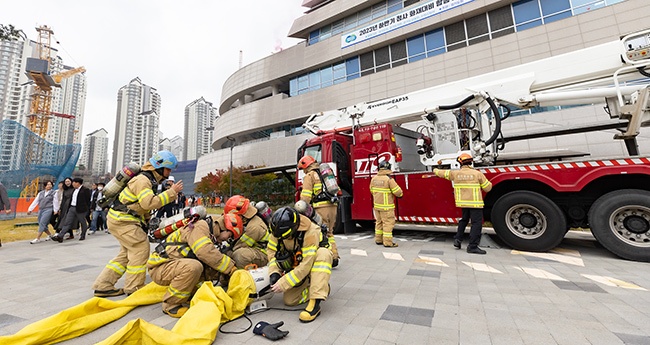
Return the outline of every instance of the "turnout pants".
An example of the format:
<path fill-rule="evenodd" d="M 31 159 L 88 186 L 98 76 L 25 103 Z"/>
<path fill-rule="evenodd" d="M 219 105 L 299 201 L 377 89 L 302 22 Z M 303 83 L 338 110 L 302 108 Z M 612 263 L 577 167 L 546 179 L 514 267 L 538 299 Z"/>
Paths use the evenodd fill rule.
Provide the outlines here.
<path fill-rule="evenodd" d="M 483 208 L 462 208 L 462 217 L 459 222 L 457 232 L 454 238 L 460 241 L 462 241 L 465 229 L 470 219 L 471 219 L 470 237 L 469 242 L 468 248 L 474 248 L 478 247 L 480 241 L 482 229 L 483 213 Z"/>
<path fill-rule="evenodd" d="M 322 218 L 325 225 L 327 226 L 328 230 L 327 234 L 330 247 L 334 256 L 332 257 L 335 259 L 340 259 L 337 248 L 333 232 L 335 226 L 337 214 L 337 205 L 333 204 L 329 204 L 314 209 L 321 218 Z"/>
<path fill-rule="evenodd" d="M 374 209 L 374 215 L 376 220 L 375 227 L 375 243 L 381 243 L 388 246 L 392 245 L 393 241 L 393 236 L 392 232 L 396 221 L 395 212 L 393 209 L 384 211 L 380 210 Z"/>
<path fill-rule="evenodd" d="M 163 297 L 162 307 L 165 312 L 177 306 L 181 305 L 189 300 L 199 281 L 203 272 L 203 266 L 200 260 L 185 258 L 183 259 L 177 259 L 166 262 L 150 269 L 149 272 L 152 279 L 156 284 L 163 286 L 168 286 L 166 293 Z"/>
<path fill-rule="evenodd" d="M 236 264 L 237 268 L 243 269 L 248 265 L 253 264 L 259 267 L 263 267 L 267 265 L 268 261 L 267 254 L 258 248 L 248 247 L 242 247 L 233 251 L 230 256 Z"/>
<path fill-rule="evenodd" d="M 126 272 L 126 279 L 124 287 L 124 291 L 129 294 L 134 292 L 145 285 L 146 271 L 146 263 L 149 256 L 150 246 L 147 236 L 138 223 L 126 222 L 117 221 L 109 217 L 108 222 L 112 235 L 117 239 L 120 244 L 120 251 L 116 257 L 110 260 L 93 284 L 93 289 L 103 291 L 115 289 L 115 284 Z"/>
<path fill-rule="evenodd" d="M 331 264 L 333 259 L 333 255 L 330 249 L 321 247 L 317 250 L 315 262 L 308 277 L 306 277 L 303 283 L 287 290 L 283 294 L 284 305 L 293 306 L 304 303 L 311 299 L 320 299 L 324 300 L 328 297 L 330 289 L 329 285 L 329 281 L 331 274 Z M 318 268 L 325 263 L 325 264 L 329 264 L 330 269 L 326 271 Z"/>

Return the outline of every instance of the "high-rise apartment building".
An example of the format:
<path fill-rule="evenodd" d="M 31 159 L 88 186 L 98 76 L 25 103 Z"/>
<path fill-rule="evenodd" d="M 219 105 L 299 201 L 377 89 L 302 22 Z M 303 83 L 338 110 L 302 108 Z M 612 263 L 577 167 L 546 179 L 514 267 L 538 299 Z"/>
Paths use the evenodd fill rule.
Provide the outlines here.
<path fill-rule="evenodd" d="M 61 80 L 61 88 L 55 88 L 52 106 L 52 111 L 64 116 L 53 116 L 49 121 L 46 139 L 53 143 L 61 145 L 76 143 L 81 144 L 84 118 L 84 111 L 87 92 L 86 77 L 85 73 L 80 73 Z M 62 65 L 59 73 L 73 69 L 73 67 Z"/>
<path fill-rule="evenodd" d="M 28 80 L 25 74 L 25 65 L 26 57 L 30 56 L 32 48 L 29 43 L 21 40 L 12 41 L 0 40 L 0 120 L 7 119 L 26 124 L 22 121 L 20 109 L 22 99 L 30 96 L 25 96 L 21 85 L 25 84 Z"/>
<path fill-rule="evenodd" d="M 650 8 L 646 0 L 451 0 L 310 0 L 302 2 L 307 12 L 295 20 L 289 32 L 290 37 L 304 39 L 300 43 L 245 66 L 232 74 L 223 85 L 213 145 L 215 151 L 198 159 L 196 181 L 211 171 L 229 167 L 231 144 L 236 143 L 232 155 L 233 165 L 265 165 L 269 167 L 295 168 L 297 148 L 310 136 L 301 126 L 310 115 L 366 102 L 381 100 L 558 55 L 616 40 L 624 35 L 648 28 L 647 18 Z M 625 142 L 612 140 L 615 129 L 566 136 L 522 141 L 506 145 L 504 153 L 528 152 L 532 150 L 554 150 L 569 147 L 596 155 L 627 155 Z M 513 111 L 513 116 L 503 123 L 503 133 L 510 133 L 543 124 L 560 128 L 572 122 L 595 122 L 609 118 L 600 103 L 566 109 L 552 108 Z M 640 151 L 650 153 L 648 129 L 643 129 L 638 138 Z"/>
<path fill-rule="evenodd" d="M 91 171 L 91 176 L 102 176 L 107 172 L 108 152 L 108 132 L 102 128 L 87 135 L 84 140 L 81 157 L 78 165 L 84 165 L 87 170 Z"/>
<path fill-rule="evenodd" d="M 202 97 L 186 105 L 185 110 L 184 143 L 183 160 L 193 160 L 212 151 L 211 145 L 212 145 L 214 130 L 213 123 L 217 116 L 217 112 L 212 103 L 207 101 Z"/>
<path fill-rule="evenodd" d="M 144 83 L 137 77 L 118 90 L 117 105 L 117 111 L 111 170 L 113 173 L 129 162 L 133 161 L 143 166 L 153 154 L 159 150 L 159 119 L 161 107 L 161 98 L 156 89 Z"/>
<path fill-rule="evenodd" d="M 184 140 L 181 136 L 177 135 L 170 139 L 170 142 L 171 146 L 170 151 L 181 161 L 184 153 Z"/>

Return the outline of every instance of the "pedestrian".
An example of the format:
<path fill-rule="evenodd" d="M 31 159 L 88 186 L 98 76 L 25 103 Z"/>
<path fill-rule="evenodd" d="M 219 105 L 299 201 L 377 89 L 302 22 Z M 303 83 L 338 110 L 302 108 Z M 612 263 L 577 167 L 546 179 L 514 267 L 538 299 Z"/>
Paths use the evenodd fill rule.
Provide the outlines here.
<path fill-rule="evenodd" d="M 375 220 L 375 243 L 378 245 L 384 245 L 384 247 L 396 247 L 399 245 L 393 242 L 393 236 L 392 232 L 396 221 L 395 214 L 395 208 L 394 197 L 401 198 L 403 194 L 402 189 L 390 175 L 392 171 L 390 162 L 386 161 L 381 161 L 378 166 L 378 173 L 370 180 L 370 189 L 373 199 L 373 208 Z"/>
<path fill-rule="evenodd" d="M 175 215 L 184 209 L 186 204 L 186 199 L 187 201 L 185 194 L 181 191 L 179 194 L 176 204 L 177 206 Z"/>
<path fill-rule="evenodd" d="M 299 199 L 312 204 L 312 206 L 322 219 L 328 229 L 327 235 L 333 255 L 333 267 L 338 266 L 340 258 L 333 233 L 336 222 L 337 214 L 337 203 L 333 201 L 326 195 L 320 175 L 319 166 L 318 162 L 312 156 L 306 155 L 298 161 L 298 168 L 303 170 L 305 174 L 303 178 L 302 189 Z"/>
<path fill-rule="evenodd" d="M 100 182 L 101 183 L 96 184 L 96 191 L 92 194 L 91 198 L 91 202 L 92 218 L 89 234 L 93 234 L 102 226 L 105 221 L 103 213 L 103 208 L 97 204 L 98 200 L 101 200 L 103 196 L 103 189 L 105 186 L 105 184 Z"/>
<path fill-rule="evenodd" d="M 481 190 L 486 193 L 490 191 L 492 187 L 491 183 L 480 171 L 476 170 L 472 167 L 473 160 L 472 156 L 466 153 L 463 153 L 457 157 L 457 161 L 461 166 L 459 170 L 434 169 L 434 174 L 438 177 L 447 179 L 451 181 L 454 188 L 455 200 L 456 206 L 462 209 L 462 217 L 459 222 L 453 245 L 456 249 L 461 249 L 461 244 L 466 226 L 471 219 L 470 237 L 467 252 L 474 254 L 486 254 L 486 251 L 478 247 L 480 241 L 482 229 L 483 215 L 483 208 L 484 204 Z"/>
<path fill-rule="evenodd" d="M 29 207 L 27 214 L 30 215 L 37 206 L 39 207 L 38 216 L 38 222 L 39 226 L 36 238 L 29 243 L 33 244 L 41 242 L 40 238 L 44 232 L 48 235 L 44 241 L 48 241 L 52 235 L 49 231 L 48 226 L 53 213 L 54 194 L 56 194 L 53 190 L 53 181 L 46 181 L 44 190 L 40 191 Z"/>
<path fill-rule="evenodd" d="M 55 235 L 58 232 L 56 232 L 60 211 L 63 192 L 64 186 L 63 180 L 58 183 L 58 187 L 55 193 L 53 199 L 53 212 L 52 216 L 50 220 L 50 223 L 55 231 Z"/>
<path fill-rule="evenodd" d="M 176 168 L 178 162 L 176 157 L 169 151 L 163 150 L 153 155 L 145 165 L 141 168 L 141 172 L 130 180 L 127 185 L 119 194 L 108 214 L 108 224 L 111 234 L 120 242 L 120 250 L 116 257 L 110 260 L 93 284 L 94 295 L 98 297 L 118 296 L 125 293 L 130 294 L 141 288 L 145 285 L 146 267 L 150 247 L 147 235 L 146 228 L 151 217 L 151 212 L 175 200 L 179 191 L 183 188 L 182 180 L 174 183 L 171 188 L 159 194 L 154 194 L 157 187 L 164 179 L 168 178 L 172 170 Z M 115 284 L 126 272 L 126 281 L 123 289 L 116 289 Z"/>
<path fill-rule="evenodd" d="M 258 213 L 257 209 L 251 204 L 250 200 L 240 195 L 235 195 L 228 200 L 224 209 L 224 214 L 235 213 L 241 216 L 244 227 L 243 234 L 233 243 L 231 256 L 235 261 L 238 268 L 244 268 L 251 267 L 256 268 L 266 266 L 268 262 L 266 249 L 269 239 L 269 232 L 267 224 Z"/>
<path fill-rule="evenodd" d="M 199 220 L 173 232 L 151 254 L 147 262 L 147 266 L 152 280 L 159 285 L 168 287 L 162 302 L 163 313 L 175 318 L 179 318 L 185 314 L 189 308 L 186 304 L 201 281 L 218 279 L 218 275 L 225 275 L 230 276 L 237 268 L 234 261 L 227 255 L 223 254 L 216 246 L 222 242 L 226 241 L 236 233 L 240 234 L 243 228 L 241 218 L 235 214 L 226 214 L 218 218 L 223 218 L 223 221 Z"/>
<path fill-rule="evenodd" d="M 93 210 L 95 209 L 96 201 L 98 199 L 95 199 L 95 203 L 93 203 L 93 198 L 95 198 L 98 191 L 97 188 L 97 183 L 92 183 L 90 189 L 91 193 L 90 202 L 90 207 L 89 211 L 86 216 L 87 224 L 91 225 L 89 224 L 93 223 L 91 218 L 93 214 Z"/>
<path fill-rule="evenodd" d="M 5 214 L 10 214 L 11 212 L 11 206 L 7 191 L 4 185 L 0 182 L 0 211 L 4 210 Z"/>
<path fill-rule="evenodd" d="M 302 322 L 311 322 L 319 316 L 321 311 L 320 303 L 328 298 L 330 290 L 329 282 L 332 268 L 333 254 L 329 248 L 328 242 L 320 228 L 307 217 L 298 213 L 295 209 L 288 207 L 282 207 L 272 214 L 270 225 L 271 234 L 267 248 L 271 289 L 274 293 L 283 293 L 283 300 L 285 305 L 292 306 L 308 302 L 306 308 L 300 314 L 298 319 Z"/>
<path fill-rule="evenodd" d="M 78 223 L 81 225 L 80 241 L 85 240 L 85 237 L 88 226 L 86 219 L 87 215 L 90 210 L 90 196 L 91 192 L 88 188 L 83 186 L 83 179 L 77 177 L 72 180 L 72 185 L 74 189 L 72 195 L 69 208 L 63 220 L 61 232 L 52 238 L 62 244 L 66 232 L 70 232 L 71 239 L 73 238 L 72 231 Z"/>
<path fill-rule="evenodd" d="M 60 233 L 63 225 L 63 221 L 67 213 L 71 202 L 73 192 L 74 194 L 74 189 L 72 186 L 72 177 L 66 177 L 63 182 L 63 189 L 61 194 L 60 205 L 57 223 L 55 227 L 57 233 L 56 237 Z M 70 234 L 70 238 L 74 238 L 72 231 Z"/>
<path fill-rule="evenodd" d="M 157 211 L 156 216 L 157 217 L 161 219 L 167 218 L 173 216 L 173 206 L 175 203 L 174 201 L 163 206 Z M 164 191 L 170 188 L 174 184 L 175 180 L 173 176 L 169 176 L 169 177 L 165 182 L 163 186 L 162 191 Z"/>

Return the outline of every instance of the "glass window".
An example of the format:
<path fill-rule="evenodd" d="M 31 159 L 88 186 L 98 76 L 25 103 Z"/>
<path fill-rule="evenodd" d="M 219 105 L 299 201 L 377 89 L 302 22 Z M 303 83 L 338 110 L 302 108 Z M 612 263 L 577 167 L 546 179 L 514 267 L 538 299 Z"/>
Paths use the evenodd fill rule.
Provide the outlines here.
<path fill-rule="evenodd" d="M 400 41 L 390 45 L 391 57 L 392 62 L 403 60 L 407 57 L 406 48 L 406 42 L 404 41 Z"/>
<path fill-rule="evenodd" d="M 442 28 L 425 33 L 424 35 L 425 39 L 425 43 L 428 57 L 434 56 L 445 52 L 445 43 L 444 32 Z"/>
<path fill-rule="evenodd" d="M 309 91 L 313 90 L 320 89 L 320 80 L 321 80 L 320 76 L 320 72 L 318 69 L 317 71 L 311 72 L 309 75 Z"/>
<path fill-rule="evenodd" d="M 317 162 L 321 162 L 321 145 L 318 145 L 314 146 L 306 147 L 303 156 L 308 155 L 314 158 Z"/>
<path fill-rule="evenodd" d="M 347 31 L 353 29 L 357 24 L 357 15 L 356 13 L 354 14 L 349 16 L 345 18 L 345 30 Z"/>
<path fill-rule="evenodd" d="M 301 94 L 306 93 L 309 87 L 309 82 L 308 75 L 305 75 L 298 77 L 298 94 Z"/>
<path fill-rule="evenodd" d="M 399 10 L 402 9 L 402 0 L 388 0 L 387 9 L 387 13 L 391 13 Z"/>
<path fill-rule="evenodd" d="M 409 58 L 409 62 L 417 61 L 425 57 L 424 35 L 420 35 L 407 39 L 407 50 Z"/>
<path fill-rule="evenodd" d="M 464 22 L 462 21 L 449 25 L 444 28 L 445 38 L 447 45 L 451 45 L 463 41 L 463 43 L 466 39 Z"/>
<path fill-rule="evenodd" d="M 321 78 L 321 83 L 331 82 L 333 79 L 333 77 L 332 66 L 329 66 L 324 68 L 320 70 Z"/>
<path fill-rule="evenodd" d="M 347 80 L 351 80 L 359 77 L 360 66 L 359 65 L 359 59 L 358 57 L 354 57 L 347 60 L 346 59 L 345 65 L 347 77 Z"/>
<path fill-rule="evenodd" d="M 338 64 L 332 66 L 334 80 L 334 84 L 337 84 L 346 80 L 346 77 L 345 62 L 342 62 Z"/>
<path fill-rule="evenodd" d="M 375 62 L 376 66 L 382 66 L 390 63 L 390 59 L 389 46 L 384 46 L 386 47 L 379 48 L 374 51 L 375 57 Z"/>
<path fill-rule="evenodd" d="M 551 15 L 563 11 L 570 10 L 571 6 L 570 5 L 569 0 L 541 0 L 540 3 L 542 10 L 542 14 L 545 16 Z"/>
<path fill-rule="evenodd" d="M 371 19 L 371 10 L 372 9 L 368 8 L 358 13 L 358 21 L 357 25 L 362 25 L 360 24 L 368 23 Z"/>
<path fill-rule="evenodd" d="M 550 16 L 544 18 L 544 23 L 546 24 L 559 20 L 569 17 L 571 17 L 571 11 L 567 11 L 563 12 Z"/>
<path fill-rule="evenodd" d="M 320 40 L 324 40 L 330 37 L 331 37 L 331 25 L 329 25 L 322 27 L 320 30 Z"/>
<path fill-rule="evenodd" d="M 318 42 L 319 40 L 320 30 L 315 30 L 311 32 L 310 31 L 309 41 L 309 45 L 314 44 Z"/>
<path fill-rule="evenodd" d="M 517 24 L 525 23 L 526 22 L 541 18 L 539 6 L 537 0 L 522 0 L 512 4 L 514 15 L 516 25 Z"/>
<path fill-rule="evenodd" d="M 380 3 L 380 4 L 372 6 L 372 18 L 375 19 L 379 18 L 386 14 L 386 2 L 385 2 Z"/>
<path fill-rule="evenodd" d="M 345 25 L 345 21 L 343 19 L 332 24 L 332 35 L 336 35 L 342 33 L 344 29 Z"/>
<path fill-rule="evenodd" d="M 374 67 L 374 55 L 372 51 L 371 52 L 365 53 L 361 55 L 360 56 L 360 67 L 362 71 L 375 68 Z"/>
<path fill-rule="evenodd" d="M 517 25 L 517 31 L 520 31 L 532 28 L 537 26 L 542 25 L 542 23 L 541 19 L 524 24 L 520 25 Z"/>
<path fill-rule="evenodd" d="M 483 14 L 467 19 L 466 22 L 467 38 L 469 39 L 484 35 L 488 33 L 488 29 L 487 18 L 486 14 Z"/>
<path fill-rule="evenodd" d="M 574 15 L 575 15 L 589 11 L 596 9 L 601 8 L 605 6 L 605 1 L 595 1 L 597 2 L 589 1 L 575 1 L 573 2 L 574 6 Z M 583 3 L 587 3 L 587 5 L 583 5 L 580 7 L 576 7 L 579 6 L 575 4 L 579 2 Z"/>
<path fill-rule="evenodd" d="M 296 96 L 298 93 L 298 82 L 297 78 L 294 78 L 290 80 L 290 96 Z"/>

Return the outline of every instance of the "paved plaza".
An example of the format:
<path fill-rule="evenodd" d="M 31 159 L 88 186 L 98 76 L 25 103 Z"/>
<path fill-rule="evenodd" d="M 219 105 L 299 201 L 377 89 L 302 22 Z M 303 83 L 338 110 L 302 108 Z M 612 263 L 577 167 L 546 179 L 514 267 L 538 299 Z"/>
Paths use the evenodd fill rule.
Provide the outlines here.
<path fill-rule="evenodd" d="M 488 255 L 473 255 L 453 248 L 450 228 L 445 231 L 395 231 L 397 249 L 375 245 L 371 232 L 361 232 L 350 235 L 336 235 L 342 258 L 341 265 L 332 271 L 330 298 L 322 304 L 322 315 L 311 323 L 303 324 L 298 321 L 299 311 L 267 310 L 249 316 L 252 321 L 286 322 L 281 329 L 291 331 L 281 344 L 572 344 L 650 344 L 650 264 L 621 260 L 602 248 L 586 233 L 571 234 L 554 252 L 543 253 L 516 252 L 507 247 L 487 248 Z M 118 243 L 110 234 L 98 233 L 87 236 L 86 241 L 68 240 L 61 244 L 49 242 L 30 245 L 28 241 L 4 243 L 0 249 L 0 263 L 3 269 L 0 287 L 0 335 L 14 334 L 27 325 L 92 298 L 91 284 L 103 267 L 118 251 Z M 91 344 L 103 340 L 131 320 L 140 318 L 170 330 L 177 320 L 162 314 L 160 303 L 136 308 L 124 317 L 90 333 L 61 344 Z M 214 344 L 266 344 L 270 341 L 248 331 L 241 334 L 218 334 Z M 250 323 L 244 317 L 224 326 L 225 331 L 244 330 Z M 274 296 L 269 302 L 270 307 L 283 308 L 281 296 Z"/>

